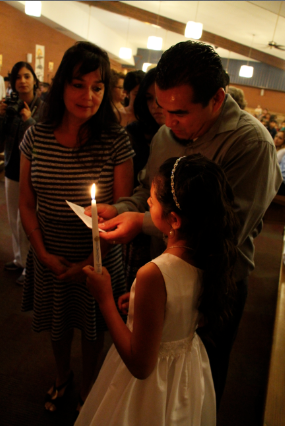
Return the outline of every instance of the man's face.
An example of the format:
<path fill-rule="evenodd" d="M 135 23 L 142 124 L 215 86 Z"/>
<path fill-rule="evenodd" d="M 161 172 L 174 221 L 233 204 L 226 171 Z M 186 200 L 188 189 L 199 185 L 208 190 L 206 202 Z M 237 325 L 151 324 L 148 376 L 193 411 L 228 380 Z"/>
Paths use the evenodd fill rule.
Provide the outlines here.
<path fill-rule="evenodd" d="M 220 94 L 219 99 L 214 96 L 206 107 L 199 103 L 193 103 L 193 90 L 191 86 L 187 85 L 178 86 L 165 90 L 161 90 L 156 84 L 156 96 L 158 105 L 162 107 L 164 116 L 166 117 L 165 123 L 173 132 L 177 138 L 186 140 L 193 139 L 203 135 L 212 125 L 216 120 L 225 95 L 223 89 L 219 89 L 218 93 Z"/>

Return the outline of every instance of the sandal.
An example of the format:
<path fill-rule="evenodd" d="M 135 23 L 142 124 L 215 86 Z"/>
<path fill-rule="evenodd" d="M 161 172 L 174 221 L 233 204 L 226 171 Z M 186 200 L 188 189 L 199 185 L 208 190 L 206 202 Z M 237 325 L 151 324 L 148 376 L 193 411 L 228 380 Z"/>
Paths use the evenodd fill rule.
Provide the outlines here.
<path fill-rule="evenodd" d="M 73 371 L 71 371 L 68 378 L 65 383 L 57 387 L 55 383 L 54 382 L 52 392 L 51 394 L 47 393 L 45 399 L 45 403 L 49 402 L 55 406 L 55 410 L 51 410 L 47 407 L 46 410 L 52 412 L 57 410 L 62 404 L 66 396 L 67 392 L 66 392 L 72 383 L 74 375 Z M 63 395 L 59 396 L 58 395 L 59 392 L 65 388 Z"/>

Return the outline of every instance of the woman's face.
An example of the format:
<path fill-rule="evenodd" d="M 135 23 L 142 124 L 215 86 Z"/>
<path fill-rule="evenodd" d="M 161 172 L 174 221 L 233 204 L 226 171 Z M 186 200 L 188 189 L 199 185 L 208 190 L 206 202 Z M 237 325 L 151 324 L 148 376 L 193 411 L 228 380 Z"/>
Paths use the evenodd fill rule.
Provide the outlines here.
<path fill-rule="evenodd" d="M 281 147 L 284 142 L 284 133 L 282 132 L 277 132 L 276 136 L 274 138 L 274 143 L 276 147 Z"/>
<path fill-rule="evenodd" d="M 146 95 L 147 105 L 150 113 L 155 120 L 159 126 L 165 124 L 165 116 L 163 115 L 162 108 L 157 105 L 156 100 L 155 87 L 155 83 L 153 83 L 148 89 Z"/>
<path fill-rule="evenodd" d="M 122 79 L 118 79 L 116 86 L 115 85 L 112 89 L 112 98 L 113 102 L 123 102 L 125 98 L 125 94 L 123 86 L 124 80 Z"/>
<path fill-rule="evenodd" d="M 15 87 L 17 93 L 18 91 L 20 98 L 22 94 L 26 95 L 27 94 L 33 93 L 35 83 L 36 83 L 34 78 L 31 72 L 25 67 L 24 67 L 19 70 L 19 71 L 16 78 Z"/>
<path fill-rule="evenodd" d="M 74 77 L 70 83 L 66 82 L 63 97 L 66 109 L 64 114 L 67 114 L 74 119 L 80 124 L 82 124 L 88 120 L 97 113 L 104 97 L 105 87 L 101 77 L 101 73 L 99 69 L 79 77 Z"/>

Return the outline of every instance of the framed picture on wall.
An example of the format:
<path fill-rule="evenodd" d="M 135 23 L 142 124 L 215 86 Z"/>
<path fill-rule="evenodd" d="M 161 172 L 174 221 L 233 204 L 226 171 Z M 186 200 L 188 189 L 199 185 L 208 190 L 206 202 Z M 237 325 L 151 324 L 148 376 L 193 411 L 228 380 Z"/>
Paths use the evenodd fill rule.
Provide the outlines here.
<path fill-rule="evenodd" d="M 44 80 L 44 74 L 45 54 L 45 46 L 40 45 L 36 45 L 35 66 L 35 73 L 39 81 L 43 82 Z"/>

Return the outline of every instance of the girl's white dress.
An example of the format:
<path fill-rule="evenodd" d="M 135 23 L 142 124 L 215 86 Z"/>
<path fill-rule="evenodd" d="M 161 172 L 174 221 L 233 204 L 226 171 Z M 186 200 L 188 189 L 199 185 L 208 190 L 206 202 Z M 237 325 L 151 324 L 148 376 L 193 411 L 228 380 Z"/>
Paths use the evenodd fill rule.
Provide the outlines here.
<path fill-rule="evenodd" d="M 214 426 L 216 422 L 216 410 L 215 395 L 210 366 L 207 354 L 202 342 L 195 332 L 198 315 L 197 307 L 201 286 L 202 271 L 198 269 L 172 254 L 163 254 L 152 261 L 158 266 L 164 278 L 167 294 L 167 298 L 162 338 L 157 363 L 151 375 L 145 380 L 136 379 L 129 371 L 120 357 L 114 345 L 110 349 L 97 379 L 74 426 Z M 135 280 L 131 289 L 128 320 L 127 325 L 132 331 L 134 310 Z"/>

